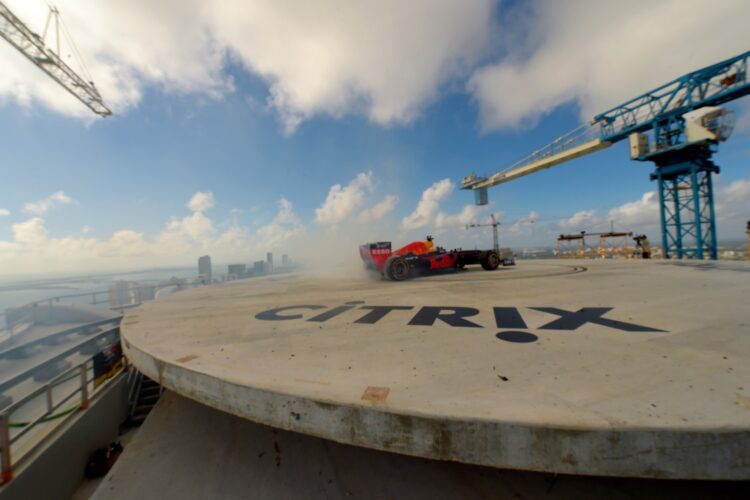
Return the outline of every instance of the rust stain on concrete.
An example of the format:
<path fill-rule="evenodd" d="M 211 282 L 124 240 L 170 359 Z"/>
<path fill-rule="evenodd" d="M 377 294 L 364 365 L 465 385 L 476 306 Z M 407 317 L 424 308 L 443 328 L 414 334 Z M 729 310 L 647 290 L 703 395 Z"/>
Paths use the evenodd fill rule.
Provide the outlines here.
<path fill-rule="evenodd" d="M 750 410 L 750 397 L 746 397 L 738 394 L 735 400 L 735 404 L 744 408 L 748 410 Z"/>
<path fill-rule="evenodd" d="M 186 363 L 195 359 L 199 357 L 196 355 L 190 354 L 177 359 L 176 358 L 176 362 L 182 363 Z"/>
<path fill-rule="evenodd" d="M 387 397 L 390 391 L 390 389 L 386 387 L 368 386 L 363 393 L 361 399 L 363 400 L 377 402 L 384 401 Z"/>

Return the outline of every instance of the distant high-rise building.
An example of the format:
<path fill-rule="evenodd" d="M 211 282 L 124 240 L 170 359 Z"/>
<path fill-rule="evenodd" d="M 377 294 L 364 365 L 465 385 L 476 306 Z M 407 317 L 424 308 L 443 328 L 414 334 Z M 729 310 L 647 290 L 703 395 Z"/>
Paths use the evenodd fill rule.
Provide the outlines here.
<path fill-rule="evenodd" d="M 228 266 L 228 275 L 226 279 L 231 280 L 244 278 L 246 273 L 246 264 L 232 264 Z"/>
<path fill-rule="evenodd" d="M 288 255 L 287 254 L 283 254 L 282 257 L 282 266 L 284 267 L 288 267 L 290 264 L 290 260 Z"/>
<path fill-rule="evenodd" d="M 111 307 L 115 307 L 137 303 L 135 283 L 123 280 L 118 280 L 111 283 L 109 287 L 109 301 Z"/>
<path fill-rule="evenodd" d="M 210 256 L 206 255 L 198 258 L 198 267 L 199 279 L 203 281 L 204 284 L 210 284 L 212 281 L 212 273 L 211 260 Z"/>
<path fill-rule="evenodd" d="M 254 262 L 253 273 L 256 276 L 260 276 L 264 274 L 265 270 L 265 262 L 262 260 Z"/>
<path fill-rule="evenodd" d="M 273 254 L 270 252 L 267 253 L 266 266 L 266 273 L 268 274 L 272 274 L 273 272 Z"/>

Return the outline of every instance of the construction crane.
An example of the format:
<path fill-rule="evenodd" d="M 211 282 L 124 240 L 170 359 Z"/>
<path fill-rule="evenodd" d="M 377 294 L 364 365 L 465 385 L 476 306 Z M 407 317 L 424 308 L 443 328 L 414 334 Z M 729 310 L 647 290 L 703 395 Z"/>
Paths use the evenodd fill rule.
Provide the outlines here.
<path fill-rule="evenodd" d="M 493 227 L 493 250 L 499 254 L 500 250 L 498 232 L 498 228 L 501 224 L 495 217 L 494 213 L 490 214 L 491 219 L 491 223 L 470 223 L 465 226 L 467 230 L 471 228 L 486 227 Z M 508 224 L 525 223 L 533 223 L 536 221 L 532 218 L 528 218 L 526 219 L 520 219 Z"/>
<path fill-rule="evenodd" d="M 491 226 L 493 229 L 493 248 L 496 253 L 499 253 L 499 248 L 498 226 L 500 225 L 494 214 L 490 214 L 491 219 L 491 223 L 484 224 L 480 223 L 472 223 L 466 225 L 466 229 L 481 227 L 487 227 Z"/>
<path fill-rule="evenodd" d="M 45 31 L 41 37 L 25 25 L 4 3 L 0 1 L 0 35 L 28 59 L 79 100 L 96 114 L 105 117 L 112 114 L 109 108 L 105 105 L 101 96 L 92 81 L 86 81 L 65 63 L 60 57 L 60 15 L 56 8 L 50 6 L 50 11 L 45 26 Z M 46 45 L 45 41 L 48 31 L 53 25 L 56 36 L 57 47 L 56 51 Z"/>
<path fill-rule="evenodd" d="M 750 94 L 750 82 L 748 78 L 749 51 L 732 58 L 686 74 L 594 117 L 588 125 L 583 125 L 531 154 L 508 168 L 486 177 L 471 174 L 463 179 L 462 188 L 474 190 L 476 203 L 481 206 L 488 203 L 487 188 L 515 179 L 600 150 L 627 138 L 630 142 L 631 160 L 650 161 L 656 165 L 650 179 L 658 181 L 663 253 L 665 258 L 717 258 L 717 243 L 712 181 L 711 175 L 720 171 L 712 160 L 720 142 L 727 140 L 733 128 L 733 113 L 720 105 Z"/>

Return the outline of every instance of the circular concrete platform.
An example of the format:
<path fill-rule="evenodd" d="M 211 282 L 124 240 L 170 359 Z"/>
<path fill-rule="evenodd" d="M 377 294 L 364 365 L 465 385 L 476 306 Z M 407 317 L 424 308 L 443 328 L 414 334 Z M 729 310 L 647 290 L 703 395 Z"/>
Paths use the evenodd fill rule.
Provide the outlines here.
<path fill-rule="evenodd" d="M 190 290 L 130 311 L 121 324 L 125 353 L 140 370 L 174 391 L 221 410 L 265 424 L 360 446 L 418 456 L 507 468 L 577 474 L 671 478 L 750 479 L 750 314 L 747 307 L 750 290 L 750 266 L 746 263 L 682 263 L 650 261 L 522 261 L 515 267 L 486 272 L 477 269 L 400 283 L 354 278 L 338 280 L 301 275 L 282 275 Z"/>

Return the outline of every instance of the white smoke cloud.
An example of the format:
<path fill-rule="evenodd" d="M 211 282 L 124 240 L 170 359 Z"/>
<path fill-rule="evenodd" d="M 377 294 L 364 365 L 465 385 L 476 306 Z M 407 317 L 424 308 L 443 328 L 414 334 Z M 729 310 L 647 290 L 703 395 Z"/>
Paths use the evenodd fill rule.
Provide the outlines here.
<path fill-rule="evenodd" d="M 4 208 L 0 208 L 0 217 L 3 217 L 8 216 L 11 214 L 10 210 Z"/>
<path fill-rule="evenodd" d="M 304 227 L 297 216 L 294 212 L 292 203 L 284 198 L 281 198 L 278 202 L 279 210 L 272 222 L 258 229 L 257 234 L 267 247 L 274 248 L 294 238 L 304 234 Z"/>

